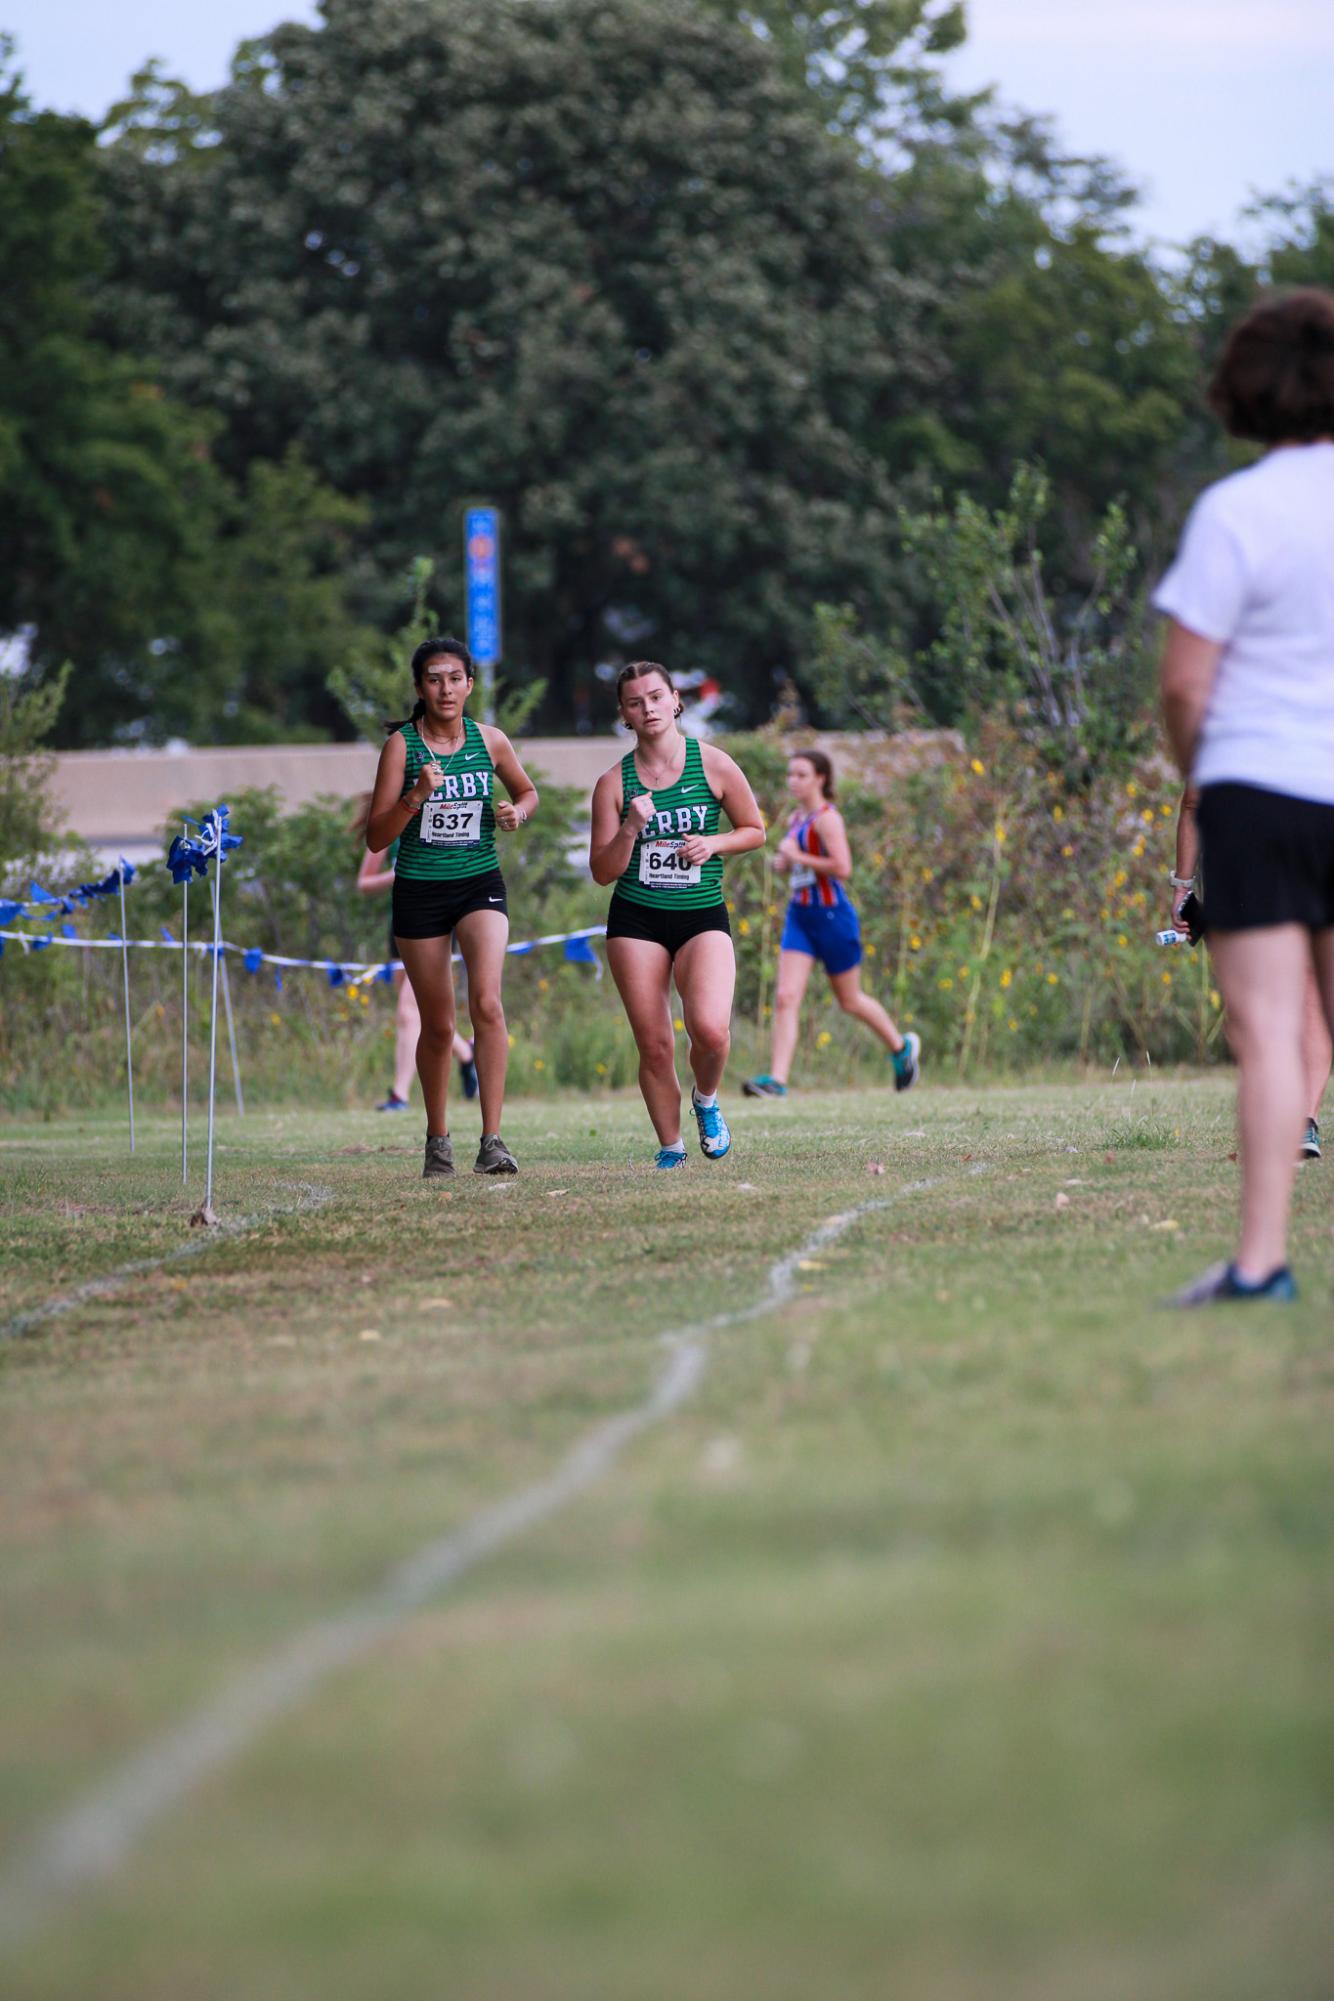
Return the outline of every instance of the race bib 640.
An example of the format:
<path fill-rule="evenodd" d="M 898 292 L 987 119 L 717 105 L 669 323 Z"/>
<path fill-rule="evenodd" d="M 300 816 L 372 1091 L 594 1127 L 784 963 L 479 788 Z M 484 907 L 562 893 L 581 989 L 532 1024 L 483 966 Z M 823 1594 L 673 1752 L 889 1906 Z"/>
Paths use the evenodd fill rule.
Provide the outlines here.
<path fill-rule="evenodd" d="M 683 842 L 671 840 L 645 840 L 640 845 L 639 880 L 642 885 L 665 890 L 682 889 L 700 885 L 702 864 L 687 862 L 682 853 Z"/>

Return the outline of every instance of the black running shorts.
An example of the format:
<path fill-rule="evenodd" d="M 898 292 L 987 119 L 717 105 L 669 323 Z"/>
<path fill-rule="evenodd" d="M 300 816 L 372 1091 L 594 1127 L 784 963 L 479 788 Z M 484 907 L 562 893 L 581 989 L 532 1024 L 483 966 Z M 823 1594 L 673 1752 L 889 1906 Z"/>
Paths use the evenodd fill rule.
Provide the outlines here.
<path fill-rule="evenodd" d="M 1250 785 L 1229 782 L 1206 786 L 1201 793 L 1197 816 L 1201 842 L 1206 933 L 1239 931 L 1294 923 L 1314 932 L 1334 927 L 1334 805 L 1296 798 Z"/>
<path fill-rule="evenodd" d="M 644 940 L 662 946 L 671 957 L 692 938 L 705 932 L 720 932 L 730 937 L 730 924 L 724 903 L 693 909 L 675 909 L 639 903 L 615 893 L 608 909 L 606 939 L 625 938 Z"/>
<path fill-rule="evenodd" d="M 478 910 L 493 910 L 508 916 L 506 890 L 502 874 L 497 869 L 474 877 L 443 881 L 433 881 L 396 875 L 392 892 L 392 934 L 397 938 L 419 939 L 439 937 L 452 933 L 462 918 Z"/>

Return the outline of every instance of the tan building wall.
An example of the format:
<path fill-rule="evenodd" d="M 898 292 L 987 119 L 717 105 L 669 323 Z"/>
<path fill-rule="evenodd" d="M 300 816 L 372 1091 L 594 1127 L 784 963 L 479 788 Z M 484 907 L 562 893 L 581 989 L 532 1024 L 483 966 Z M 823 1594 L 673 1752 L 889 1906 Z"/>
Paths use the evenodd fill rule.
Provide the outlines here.
<path fill-rule="evenodd" d="M 378 754 L 373 746 L 353 745 L 285 745 L 168 751 L 86 751 L 58 755 L 52 793 L 67 827 L 112 862 L 122 853 L 133 862 L 160 853 L 162 827 L 188 806 L 228 801 L 241 789 L 273 787 L 291 809 L 322 795 L 351 800 L 372 786 Z M 622 752 L 623 744 L 614 737 L 528 738 L 519 748 L 526 765 L 553 782 L 591 790 L 596 778 Z"/>

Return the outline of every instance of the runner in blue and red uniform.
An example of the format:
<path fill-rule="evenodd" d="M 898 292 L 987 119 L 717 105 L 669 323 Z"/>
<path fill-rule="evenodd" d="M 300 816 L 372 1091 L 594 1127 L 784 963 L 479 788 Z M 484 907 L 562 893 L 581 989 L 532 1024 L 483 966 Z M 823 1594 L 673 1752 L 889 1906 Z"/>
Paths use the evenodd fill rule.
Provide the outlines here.
<path fill-rule="evenodd" d="M 747 1081 L 742 1088 L 748 1096 L 786 1096 L 806 986 L 815 960 L 823 964 L 839 1006 L 873 1030 L 891 1054 L 896 1090 L 909 1089 L 919 1077 L 920 1038 L 913 1032 L 903 1035 L 881 1003 L 861 988 L 859 969 L 863 954 L 858 916 L 844 886 L 852 871 L 852 857 L 843 821 L 834 804 L 834 768 L 825 753 L 814 750 L 795 753 L 789 760 L 787 784 L 796 806 L 774 859 L 774 867 L 790 874 L 791 891 L 781 944 L 774 1014 L 770 1071 Z"/>

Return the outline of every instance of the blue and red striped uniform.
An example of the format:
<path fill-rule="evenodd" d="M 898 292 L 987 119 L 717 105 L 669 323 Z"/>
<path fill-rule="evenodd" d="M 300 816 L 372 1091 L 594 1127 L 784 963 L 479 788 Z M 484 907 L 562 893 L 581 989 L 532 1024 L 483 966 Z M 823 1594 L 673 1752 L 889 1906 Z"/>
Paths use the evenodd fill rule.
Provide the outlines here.
<path fill-rule="evenodd" d="M 792 870 L 790 896 L 780 948 L 802 952 L 818 959 L 834 977 L 861 963 L 862 953 L 858 915 L 842 883 L 829 872 L 803 868 L 799 863 Z M 803 854 L 827 858 L 828 850 L 818 833 L 819 812 L 802 818 L 789 832 Z"/>
<path fill-rule="evenodd" d="M 841 882 L 827 872 L 803 871 L 798 867 L 792 871 L 791 901 L 804 907 L 815 906 L 829 908 L 849 900 Z M 820 836 L 816 822 L 821 817 L 818 813 L 804 817 L 790 833 L 802 852 L 818 857 L 827 857 L 828 851 Z"/>

